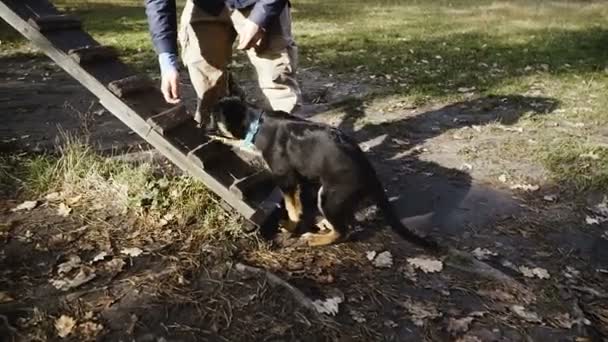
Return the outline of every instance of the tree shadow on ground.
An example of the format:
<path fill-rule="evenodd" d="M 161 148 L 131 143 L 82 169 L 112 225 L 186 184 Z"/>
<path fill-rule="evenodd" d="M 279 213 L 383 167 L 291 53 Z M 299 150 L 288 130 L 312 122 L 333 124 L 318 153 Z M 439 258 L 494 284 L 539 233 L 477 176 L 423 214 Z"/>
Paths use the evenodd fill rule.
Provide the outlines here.
<path fill-rule="evenodd" d="M 552 98 L 510 95 L 508 96 L 489 96 L 451 104 L 440 108 L 416 114 L 412 113 L 405 118 L 386 122 L 357 125 L 359 121 L 367 117 L 363 102 L 359 100 L 347 102 L 342 108 L 346 114 L 338 126 L 368 148 L 368 154 L 374 165 L 380 178 L 388 189 L 388 194 L 397 210 L 400 218 L 407 224 L 421 230 L 437 229 L 442 235 L 446 234 L 458 237 L 468 224 L 482 224 L 500 219 L 501 215 L 511 214 L 518 206 L 509 194 L 474 184 L 470 175 L 462 170 L 446 168 L 437 163 L 420 158 L 421 146 L 424 142 L 452 130 L 467 126 L 497 123 L 505 125 L 513 125 L 524 115 L 543 115 L 553 112 L 560 103 Z M 366 238 L 367 233 L 363 233 L 359 238 Z"/>

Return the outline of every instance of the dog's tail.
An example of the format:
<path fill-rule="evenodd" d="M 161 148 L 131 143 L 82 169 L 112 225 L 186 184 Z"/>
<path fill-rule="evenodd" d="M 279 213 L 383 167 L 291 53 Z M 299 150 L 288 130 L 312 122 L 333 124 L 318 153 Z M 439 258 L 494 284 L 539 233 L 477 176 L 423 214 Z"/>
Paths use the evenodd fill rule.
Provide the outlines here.
<path fill-rule="evenodd" d="M 423 237 L 403 224 L 397 215 L 394 207 L 390 202 L 380 182 L 376 181 L 377 185 L 374 193 L 376 201 L 380 211 L 388 222 L 392 229 L 403 238 L 408 241 L 433 252 L 440 252 L 443 250 L 439 244 L 436 241 L 429 237 Z"/>

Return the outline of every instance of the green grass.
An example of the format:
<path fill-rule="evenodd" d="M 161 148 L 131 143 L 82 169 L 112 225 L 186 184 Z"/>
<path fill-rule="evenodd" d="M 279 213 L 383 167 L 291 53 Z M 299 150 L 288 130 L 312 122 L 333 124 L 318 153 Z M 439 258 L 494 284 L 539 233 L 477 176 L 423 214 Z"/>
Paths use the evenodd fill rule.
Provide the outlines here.
<path fill-rule="evenodd" d="M 605 173 L 598 172 L 573 158 L 582 148 L 605 151 L 608 122 L 608 99 L 605 95 L 608 84 L 608 3 L 599 0 L 575 1 L 514 0 L 510 1 L 470 0 L 423 0 L 344 1 L 298 0 L 293 2 L 294 31 L 300 48 L 300 60 L 303 67 L 317 67 L 328 73 L 375 84 L 381 89 L 373 95 L 375 103 L 387 98 L 401 98 L 416 104 L 437 104 L 453 102 L 464 99 L 458 88 L 475 88 L 480 95 L 494 94 L 501 96 L 530 94 L 532 89 L 540 96 L 556 100 L 560 105 L 558 111 L 539 117 L 520 119 L 519 125 L 537 128 L 535 138 L 543 148 L 530 147 L 510 148 L 509 158 L 533 157 L 548 167 L 557 182 L 567 181 L 580 191 L 605 186 Z M 140 1 L 89 1 L 59 0 L 58 5 L 83 17 L 88 31 L 101 42 L 123 49 L 127 61 L 148 72 L 157 73 L 156 60 L 150 43 L 145 14 Z M 5 54 L 24 50 L 23 41 L 3 27 L 0 31 L 1 47 Z M 584 127 L 566 132 L 547 127 L 557 124 L 564 128 L 564 123 L 576 123 Z M 595 166 L 601 169 L 608 168 L 608 154 L 601 152 Z M 563 166 L 566 161 L 575 166 Z"/>
<path fill-rule="evenodd" d="M 236 216 L 230 215 L 218 205 L 218 198 L 208 191 L 202 183 L 187 176 L 168 176 L 161 170 L 156 170 L 149 163 L 133 164 L 106 158 L 95 153 L 86 142 L 72 137 L 65 137 L 56 155 L 22 155 L 0 156 L 0 187 L 5 194 L 24 199 L 43 199 L 45 195 L 51 192 L 60 192 L 64 198 L 81 196 L 93 206 L 101 203 L 104 210 L 131 213 L 154 225 L 169 215 L 173 221 L 180 225 L 197 223 L 196 235 L 206 239 L 219 237 L 240 236 L 242 232 L 240 219 Z"/>

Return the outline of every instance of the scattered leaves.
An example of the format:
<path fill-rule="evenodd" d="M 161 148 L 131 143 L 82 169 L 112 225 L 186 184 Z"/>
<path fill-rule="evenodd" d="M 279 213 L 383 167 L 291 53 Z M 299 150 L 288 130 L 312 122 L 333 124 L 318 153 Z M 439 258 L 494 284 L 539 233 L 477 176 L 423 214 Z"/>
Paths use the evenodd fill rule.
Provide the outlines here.
<path fill-rule="evenodd" d="M 121 253 L 127 255 L 131 257 L 136 257 L 142 254 L 143 252 L 140 248 L 136 247 L 131 247 L 133 248 L 123 248 L 121 251 Z"/>
<path fill-rule="evenodd" d="M 75 325 L 76 325 L 76 321 L 71 317 L 70 316 L 62 315 L 60 318 L 55 321 L 55 328 L 59 337 L 64 338 L 68 336 L 72 331 Z"/>
<path fill-rule="evenodd" d="M 542 268 L 537 267 L 533 268 L 529 268 L 525 266 L 521 266 L 520 265 L 519 270 L 525 277 L 532 278 L 537 277 L 541 279 L 548 279 L 551 277 L 550 276 L 547 270 Z"/>
<path fill-rule="evenodd" d="M 25 201 L 17 206 L 11 209 L 12 212 L 23 211 L 27 211 L 31 210 L 35 208 L 39 205 L 39 201 L 35 200 L 36 201 Z"/>
<path fill-rule="evenodd" d="M 407 258 L 407 262 L 416 268 L 421 270 L 425 273 L 429 273 L 440 272 L 443 268 L 443 263 L 439 260 L 435 259 L 423 258 Z"/>

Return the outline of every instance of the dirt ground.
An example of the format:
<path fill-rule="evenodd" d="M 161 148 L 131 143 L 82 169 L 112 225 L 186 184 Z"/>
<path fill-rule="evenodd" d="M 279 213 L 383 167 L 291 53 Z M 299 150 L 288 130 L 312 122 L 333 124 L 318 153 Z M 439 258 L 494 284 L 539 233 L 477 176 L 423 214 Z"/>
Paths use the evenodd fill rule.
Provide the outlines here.
<path fill-rule="evenodd" d="M 31 211 L 10 211 L 23 200 L 10 197 L 0 199 L 0 339 L 8 341 L 322 341 L 608 341 L 608 221 L 594 225 L 584 223 L 589 213 L 604 219 L 600 194 L 590 194 L 587 204 L 571 202 L 567 192 L 548 182 L 542 167 L 526 160 L 514 163 L 491 154 L 471 159 L 462 151 L 474 153 L 482 146 L 489 151 L 507 135 L 518 134 L 531 140 L 533 133 L 516 129 L 521 114 L 548 115 L 556 108 L 557 100 L 535 96 L 477 97 L 473 93 L 467 101 L 419 108 L 412 104 L 385 100 L 380 104 L 362 100 L 364 95 L 373 96 L 377 84 L 334 78 L 310 68 L 301 72 L 309 118 L 339 126 L 354 136 L 370 156 L 406 224 L 460 250 L 471 252 L 480 260 L 480 265 L 426 254 L 386 230 L 379 230 L 382 221 L 365 214 L 350 242 L 323 248 L 266 246 L 256 234 L 231 243 L 216 241 L 195 244 L 196 225 L 178 229 L 170 224 L 154 229 L 128 215 L 105 210 L 103 204 L 75 200 L 71 216 L 59 216 L 56 202 L 44 199 Z M 0 151 L 49 151 L 61 130 L 87 132 L 91 143 L 103 153 L 145 150 L 147 145 L 101 107 L 79 85 L 45 59 L 11 57 L 0 70 Z M 305 304 L 317 300 L 336 310 L 334 315 L 309 309 Z M 268 270 L 271 274 L 256 274 L 242 265 Z M 479 266 L 485 265 L 484 277 L 480 276 Z M 252 84 L 245 82 L 245 89 L 253 89 Z"/>

